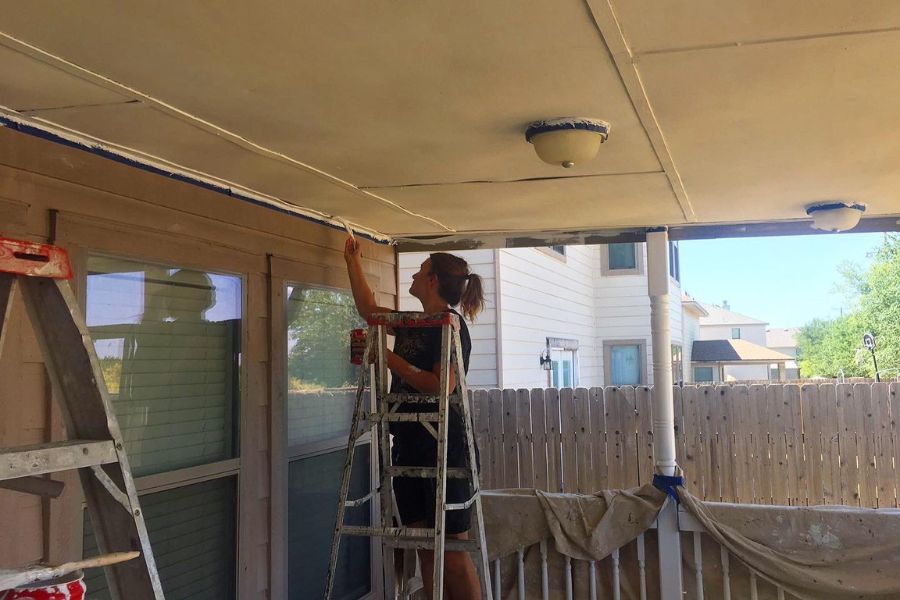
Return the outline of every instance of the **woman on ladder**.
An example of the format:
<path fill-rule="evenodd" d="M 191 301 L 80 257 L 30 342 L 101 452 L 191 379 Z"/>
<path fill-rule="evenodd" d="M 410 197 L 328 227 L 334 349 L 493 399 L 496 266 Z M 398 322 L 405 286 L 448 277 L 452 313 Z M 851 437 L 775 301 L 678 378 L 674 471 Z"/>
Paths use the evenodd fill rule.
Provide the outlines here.
<path fill-rule="evenodd" d="M 422 263 L 419 271 L 413 275 L 409 293 L 420 301 L 424 313 L 450 312 L 459 316 L 464 369 L 468 370 L 471 341 L 465 321 L 453 307 L 459 306 L 464 316 L 471 321 L 484 307 L 482 280 L 478 275 L 470 272 L 466 260 L 448 253 L 433 253 Z M 441 329 L 436 328 L 396 328 L 394 350 L 387 353 L 387 366 L 392 375 L 391 393 L 439 394 L 441 367 Z M 436 497 L 436 479 L 395 477 L 393 481 L 394 492 L 403 526 L 414 528 L 433 528 Z M 419 423 L 391 423 L 393 465 L 432 468 L 437 462 L 436 439 Z M 481 587 L 473 561 L 467 552 L 446 551 L 444 559 L 444 587 L 449 600 L 481 600 Z M 344 253 L 356 308 L 364 320 L 374 313 L 394 311 L 378 306 L 362 270 L 359 244 L 352 238 L 347 238 Z M 463 422 L 458 410 L 450 410 L 447 455 L 447 467 L 465 467 L 467 452 Z M 448 539 L 467 539 L 470 526 L 471 508 L 446 512 L 445 532 Z M 463 503 L 472 495 L 467 480 L 448 477 L 446 491 L 447 503 Z M 431 599 L 434 556 L 433 550 L 418 550 L 426 596 Z M 398 412 L 437 411 L 436 405 L 401 405 Z M 456 389 L 455 375 L 450 371 L 450 390 Z"/>

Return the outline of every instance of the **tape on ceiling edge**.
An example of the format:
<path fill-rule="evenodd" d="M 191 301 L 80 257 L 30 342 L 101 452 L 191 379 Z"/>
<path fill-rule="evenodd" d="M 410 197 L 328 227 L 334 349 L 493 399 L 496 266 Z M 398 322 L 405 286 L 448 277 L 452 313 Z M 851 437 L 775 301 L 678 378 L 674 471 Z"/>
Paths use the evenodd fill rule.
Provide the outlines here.
<path fill-rule="evenodd" d="M 93 141 L 72 133 L 67 132 L 60 128 L 34 122 L 13 116 L 5 112 L 0 112 L 0 126 L 55 143 L 87 152 L 125 165 L 192 185 L 271 210 L 339 230 L 345 230 L 347 222 L 338 216 L 325 214 L 295 206 L 281 200 L 244 188 L 238 190 L 211 177 L 205 177 L 195 172 L 176 168 L 168 164 L 156 164 L 148 158 L 143 158 L 122 149 L 109 146 L 99 141 Z M 362 237 L 381 244 L 394 244 L 394 240 L 388 235 L 353 224 L 353 230 Z"/>

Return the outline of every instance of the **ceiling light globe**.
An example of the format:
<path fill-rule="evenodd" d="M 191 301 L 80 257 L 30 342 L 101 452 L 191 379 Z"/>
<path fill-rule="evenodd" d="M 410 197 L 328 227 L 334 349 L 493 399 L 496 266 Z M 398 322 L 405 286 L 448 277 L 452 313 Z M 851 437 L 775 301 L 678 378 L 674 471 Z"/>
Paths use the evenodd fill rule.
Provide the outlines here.
<path fill-rule="evenodd" d="M 827 202 L 810 206 L 806 210 L 807 214 L 813 218 L 812 228 L 830 232 L 841 232 L 850 230 L 856 227 L 866 209 L 865 204 L 841 202 Z"/>
<path fill-rule="evenodd" d="M 589 161 L 596 157 L 601 144 L 608 138 L 610 126 L 606 122 L 594 119 L 568 117 L 535 122 L 529 125 L 526 131 L 526 140 L 534 145 L 535 151 L 544 162 L 569 168 Z"/>

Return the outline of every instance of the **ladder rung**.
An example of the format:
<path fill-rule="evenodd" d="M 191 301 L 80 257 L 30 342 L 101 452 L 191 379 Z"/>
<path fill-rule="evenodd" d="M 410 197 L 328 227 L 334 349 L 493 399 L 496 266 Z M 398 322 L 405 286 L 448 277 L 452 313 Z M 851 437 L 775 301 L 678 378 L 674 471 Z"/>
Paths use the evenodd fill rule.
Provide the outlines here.
<path fill-rule="evenodd" d="M 373 537 L 410 538 L 425 538 L 432 537 L 436 534 L 434 528 L 385 527 L 353 526 L 342 526 L 341 531 L 344 535 Z"/>
<path fill-rule="evenodd" d="M 424 394 L 389 393 L 384 396 L 385 400 L 388 404 L 413 403 L 434 404 L 439 401 L 440 396 L 436 395 Z M 449 397 L 450 404 L 458 404 L 460 400 L 459 396 L 455 394 Z"/>
<path fill-rule="evenodd" d="M 373 423 L 380 421 L 393 422 L 438 422 L 440 419 L 440 412 L 419 412 L 417 413 L 389 413 L 385 414 L 377 413 L 368 413 L 368 420 Z"/>
<path fill-rule="evenodd" d="M 422 537 L 416 537 L 414 538 L 387 538 L 382 542 L 386 546 L 392 548 L 429 549 L 434 548 L 434 538 Z M 446 551 L 460 551 L 475 552 L 479 550 L 477 540 L 473 539 L 462 540 L 450 538 L 444 541 Z"/>
<path fill-rule="evenodd" d="M 396 466 L 391 466 L 384 469 L 385 475 L 396 477 L 437 478 L 437 467 L 418 467 Z M 470 477 L 470 469 L 462 467 L 447 467 L 447 478 L 465 479 Z"/>
<path fill-rule="evenodd" d="M 76 469 L 117 462 L 118 458 L 113 441 L 70 440 L 62 442 L 10 448 L 0 448 L 0 480 L 10 479 Z"/>

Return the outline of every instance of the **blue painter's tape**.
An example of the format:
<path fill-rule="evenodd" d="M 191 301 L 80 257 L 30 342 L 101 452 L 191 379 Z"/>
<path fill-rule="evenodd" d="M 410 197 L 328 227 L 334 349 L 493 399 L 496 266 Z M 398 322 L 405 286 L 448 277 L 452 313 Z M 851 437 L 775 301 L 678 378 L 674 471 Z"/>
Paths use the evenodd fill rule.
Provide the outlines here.
<path fill-rule="evenodd" d="M 660 474 L 654 474 L 653 479 L 653 485 L 658 489 L 665 492 L 669 496 L 677 503 L 680 503 L 677 493 L 677 488 L 684 486 L 684 478 L 681 476 L 668 476 Z"/>
<path fill-rule="evenodd" d="M 21 123 L 0 114 L 0 125 L 24 134 L 65 146 L 87 152 L 128 166 L 217 193 L 280 213 L 331 228 L 343 231 L 343 226 L 337 225 L 285 209 L 242 194 L 227 187 L 221 186 L 179 173 L 170 171 L 134 160 L 98 146 L 91 146 L 75 142 L 53 133 L 31 125 Z M 358 236 L 380 244 L 388 244 L 364 233 L 359 233 Z"/>

